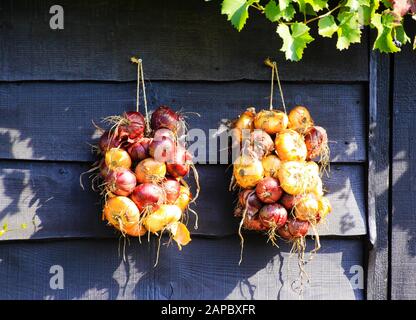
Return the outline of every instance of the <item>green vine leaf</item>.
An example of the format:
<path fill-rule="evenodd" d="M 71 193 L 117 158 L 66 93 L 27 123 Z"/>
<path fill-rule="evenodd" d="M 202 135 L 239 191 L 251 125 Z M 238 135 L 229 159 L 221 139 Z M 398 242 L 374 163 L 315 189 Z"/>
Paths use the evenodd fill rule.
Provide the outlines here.
<path fill-rule="evenodd" d="M 258 3 L 260 0 L 224 0 L 222 3 L 222 8 L 221 13 L 227 15 L 228 19 L 235 28 L 239 31 L 241 31 L 245 24 L 248 17 L 248 8 L 254 3 Z"/>
<path fill-rule="evenodd" d="M 387 12 L 382 14 L 378 14 L 378 13 L 374 15 L 372 20 L 372 24 L 377 30 L 377 37 L 374 44 L 373 48 L 377 49 L 381 52 L 389 53 L 398 52 L 401 50 L 395 44 L 393 40 L 393 36 L 392 34 L 394 26 L 394 21 L 395 19 L 393 15 Z"/>
<path fill-rule="evenodd" d="M 306 48 L 308 44 L 315 39 L 309 34 L 310 28 L 306 24 L 297 22 L 290 27 L 283 23 L 279 24 L 277 31 L 278 35 L 282 38 L 283 42 L 282 46 L 281 51 L 285 52 L 286 59 L 293 61 L 298 61 L 302 58 L 304 49 Z"/>
<path fill-rule="evenodd" d="M 362 24 L 366 26 L 370 25 L 371 23 L 371 21 L 374 15 L 379 8 L 380 4 L 380 0 L 371 0 L 369 6 L 363 6 L 362 9 Z"/>
<path fill-rule="evenodd" d="M 298 3 L 299 7 L 299 11 L 305 14 L 314 15 L 316 15 L 316 12 L 318 12 L 328 7 L 328 0 L 293 0 Z"/>
<path fill-rule="evenodd" d="M 410 43 L 411 40 L 406 33 L 404 29 L 403 25 L 400 25 L 395 28 L 395 38 L 398 43 L 400 43 L 400 45 L 404 45 L 408 43 Z"/>
<path fill-rule="evenodd" d="M 292 20 L 296 12 L 294 7 L 293 6 L 290 2 L 291 1 L 282 1 L 283 5 L 281 5 L 280 1 L 278 6 L 275 1 L 273 0 L 272 0 L 265 6 L 264 11 L 266 18 L 270 20 L 271 22 L 275 22 L 280 20 L 283 19 L 287 21 L 288 21 Z"/>
<path fill-rule="evenodd" d="M 318 34 L 324 37 L 328 37 L 331 38 L 336 31 L 337 33 L 338 27 L 338 26 L 335 21 L 334 17 L 331 15 L 319 19 L 318 24 Z"/>
<path fill-rule="evenodd" d="M 340 50 L 348 49 L 351 44 L 356 43 L 360 43 L 361 37 L 361 33 L 359 21 L 359 14 L 356 12 L 352 12 L 344 11 L 338 14 L 337 18 L 339 22 L 339 27 L 337 31 L 338 38 L 337 42 L 336 47 Z"/>
<path fill-rule="evenodd" d="M 357 11 L 362 7 L 370 7 L 370 0 L 348 0 L 344 7 L 346 7 L 350 8 L 351 11 Z"/>

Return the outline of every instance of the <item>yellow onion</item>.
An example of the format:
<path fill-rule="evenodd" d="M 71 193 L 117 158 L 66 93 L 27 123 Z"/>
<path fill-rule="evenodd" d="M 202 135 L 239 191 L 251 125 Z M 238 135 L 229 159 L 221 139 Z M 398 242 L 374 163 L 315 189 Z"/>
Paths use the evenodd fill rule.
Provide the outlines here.
<path fill-rule="evenodd" d="M 262 163 L 264 171 L 264 176 L 269 177 L 278 178 L 278 170 L 280 166 L 281 162 L 279 158 L 275 155 L 271 154 L 262 159 Z"/>
<path fill-rule="evenodd" d="M 297 219 L 304 221 L 308 221 L 312 222 L 316 221 L 317 216 L 319 208 L 319 204 L 318 197 L 314 194 L 312 193 L 308 193 L 301 197 L 295 206 L 295 215 Z"/>
<path fill-rule="evenodd" d="M 276 136 L 275 141 L 275 148 L 277 153 L 279 157 L 282 161 L 289 161 L 294 160 L 301 161 L 306 159 L 307 154 L 307 150 L 303 138 L 300 134 L 293 130 L 288 129 L 281 132 Z"/>
<path fill-rule="evenodd" d="M 306 107 L 300 106 L 296 106 L 295 108 L 291 110 L 288 116 L 289 122 L 288 128 L 295 130 L 300 133 L 304 133 L 309 127 L 313 126 L 313 121 L 309 112 Z"/>
<path fill-rule="evenodd" d="M 166 205 L 161 205 L 158 209 L 153 212 L 144 219 L 144 224 L 147 230 L 153 233 L 156 233 L 163 230 L 166 226 L 172 223 L 176 222 L 180 220 L 182 215 L 182 210 L 178 206 L 174 205 L 170 205 L 164 204 Z"/>
<path fill-rule="evenodd" d="M 305 193 L 307 185 L 307 181 L 306 181 L 304 172 L 305 170 L 305 163 L 296 161 L 288 161 L 286 162 L 282 162 L 278 171 L 278 177 L 281 186 L 286 193 L 293 195 L 297 195 L 303 193 Z"/>
<path fill-rule="evenodd" d="M 140 211 L 131 199 L 127 197 L 123 196 L 116 196 L 107 200 L 104 206 L 103 210 L 103 214 L 107 221 L 117 229 L 125 233 L 135 225 L 139 224 L 140 216 Z"/>
<path fill-rule="evenodd" d="M 234 163 L 233 169 L 233 173 L 237 183 L 240 187 L 245 188 L 251 188 L 255 186 L 264 176 L 264 170 L 262 164 L 262 162 L 254 157 L 247 155 L 242 155 L 236 159 Z"/>
<path fill-rule="evenodd" d="M 265 131 L 269 134 L 275 134 L 287 128 L 288 124 L 288 119 L 287 115 L 283 112 L 274 110 L 261 110 L 256 116 L 254 122 L 254 127 L 257 129 L 261 129 Z"/>
<path fill-rule="evenodd" d="M 332 207 L 328 198 L 324 197 L 320 197 L 318 200 L 318 210 L 319 218 L 321 219 L 325 219 L 328 214 L 332 211 Z"/>
<path fill-rule="evenodd" d="M 106 167 L 110 170 L 113 170 L 119 167 L 130 169 L 132 162 L 128 152 L 122 149 L 116 148 L 112 148 L 105 152 L 105 163 Z"/>
<path fill-rule="evenodd" d="M 189 188 L 184 186 L 180 186 L 179 196 L 176 200 L 174 204 L 178 206 L 182 211 L 185 211 L 189 204 L 192 199 L 192 195 Z"/>

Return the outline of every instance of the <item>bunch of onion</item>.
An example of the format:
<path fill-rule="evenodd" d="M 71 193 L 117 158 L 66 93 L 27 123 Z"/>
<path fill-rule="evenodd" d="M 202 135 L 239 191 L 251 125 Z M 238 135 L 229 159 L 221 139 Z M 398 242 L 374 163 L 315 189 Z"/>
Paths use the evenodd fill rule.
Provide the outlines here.
<path fill-rule="evenodd" d="M 316 230 L 316 225 L 322 222 L 331 210 L 331 206 L 324 194 L 321 177 L 323 172 L 321 168 L 326 166 L 329 160 L 329 151 L 326 130 L 315 125 L 306 107 L 298 106 L 291 110 L 289 114 L 275 110 L 262 110 L 258 113 L 251 107 L 241 114 L 232 124 L 232 129 L 233 146 L 240 146 L 241 154 L 233 162 L 233 174 L 230 189 L 239 191 L 238 200 L 234 215 L 240 218 L 239 234 L 243 251 L 244 239 L 241 233 L 243 229 L 265 232 L 273 245 L 277 245 L 277 239 L 281 238 L 293 242 L 294 248 L 303 254 L 305 250 L 305 237 L 310 229 L 315 233 L 315 252 L 320 248 L 319 236 Z M 320 165 L 312 160 L 317 159 Z M 242 258 L 241 250 L 240 264 Z"/>
<path fill-rule="evenodd" d="M 197 216 L 195 211 L 190 208 L 190 204 L 198 197 L 199 189 L 198 174 L 192 161 L 192 157 L 179 137 L 184 126 L 182 116 L 167 106 L 161 106 L 153 112 L 149 122 L 140 112 L 130 111 L 120 116 L 113 116 L 105 118 L 105 123 L 110 124 L 110 128 L 102 133 L 96 148 L 100 156 L 94 168 L 88 172 L 96 171 L 93 181 L 99 181 L 98 185 L 94 183 L 95 187 L 99 189 L 104 198 L 103 219 L 107 220 L 109 224 L 121 232 L 122 236 L 143 237 L 145 233 L 159 235 L 159 242 L 164 231 L 168 231 L 171 237 L 178 245 L 180 249 L 191 241 L 189 231 L 186 226 L 189 210 Z M 193 197 L 189 186 L 185 179 L 189 175 L 191 168 L 194 174 L 197 188 L 195 197 Z M 195 226 L 197 229 L 197 218 Z"/>

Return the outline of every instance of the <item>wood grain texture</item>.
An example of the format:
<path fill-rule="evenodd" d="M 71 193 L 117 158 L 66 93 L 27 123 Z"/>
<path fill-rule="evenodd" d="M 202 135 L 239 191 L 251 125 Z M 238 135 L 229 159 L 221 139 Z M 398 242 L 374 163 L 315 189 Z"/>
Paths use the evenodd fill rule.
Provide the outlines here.
<path fill-rule="evenodd" d="M 416 213 L 415 208 L 416 190 L 415 186 L 416 168 L 416 150 L 415 146 L 416 122 L 416 95 L 415 91 L 416 77 L 413 67 L 416 63 L 416 56 L 410 47 L 394 57 L 394 69 L 393 134 L 392 138 L 393 150 L 392 173 L 392 196 L 393 208 L 392 217 L 391 260 L 391 299 L 416 299 L 416 283 L 415 279 L 416 269 Z"/>
<path fill-rule="evenodd" d="M 93 143 L 98 136 L 91 122 L 99 123 L 103 117 L 121 113 L 135 108 L 135 83 L 98 83 L 84 82 L 68 83 L 43 82 L 39 83 L 0 83 L 0 158 L 11 159 L 59 160 L 70 161 L 91 161 L 95 159 L 87 142 Z M 201 129 L 209 139 L 206 144 L 201 146 L 200 162 L 204 162 L 208 159 L 218 160 L 219 149 L 225 156 L 224 164 L 228 159 L 226 148 L 219 142 L 221 136 L 221 119 L 234 119 L 248 106 L 253 105 L 259 109 L 268 107 L 270 89 L 268 83 L 254 82 L 212 83 L 202 82 L 150 82 L 147 86 L 149 105 L 152 110 L 161 104 L 167 104 L 176 109 L 192 113 L 186 114 L 190 129 Z M 316 123 L 326 128 L 330 142 L 332 162 L 361 162 L 366 160 L 365 122 L 367 103 L 366 90 L 367 86 L 358 84 L 285 84 L 284 89 L 286 102 L 289 109 L 299 104 L 308 106 Z M 195 142 L 197 138 L 189 136 L 190 142 Z M 199 117 L 191 112 L 200 113 Z M 280 106 L 280 100 L 274 104 Z"/>
<path fill-rule="evenodd" d="M 65 240 L 45 242 L 28 241 L 0 244 L 0 281 L 3 288 L 0 294 L 0 299 L 13 300 L 37 300 L 41 299 L 52 300 L 70 300 L 74 299 L 93 300 L 128 299 L 154 299 L 154 276 L 153 269 L 155 248 L 153 243 L 140 245 L 135 241 L 126 246 L 126 261 L 124 262 L 122 256 L 117 238 L 109 240 Z M 58 266 L 63 277 L 63 289 L 51 289 L 50 282 L 55 285 L 57 271 L 52 266 Z"/>
<path fill-rule="evenodd" d="M 239 243 L 237 237 L 218 239 L 195 239 L 180 252 L 175 246 L 162 247 L 158 266 L 153 268 L 156 249 L 155 242 L 139 244 L 135 242 L 126 246 L 126 263 L 121 260 L 116 239 L 98 240 L 65 240 L 42 242 L 31 241 L 4 243 L 0 243 L 0 298 L 13 300 L 18 299 L 96 299 L 100 300 L 117 299 L 298 299 L 297 295 L 291 288 L 291 283 L 298 278 L 296 257 L 289 258 L 289 246 L 285 245 L 278 249 L 267 244 L 260 237 L 248 237 L 245 252 L 246 258 L 241 266 L 237 265 L 239 253 Z M 322 242 L 323 248 L 307 266 L 307 271 L 312 280 L 311 284 L 305 286 L 304 299 L 363 299 L 362 282 L 356 281 L 357 275 L 362 276 L 362 257 L 362 240 L 326 240 Z M 62 266 L 64 274 L 64 288 L 60 290 L 51 290 L 50 285 L 51 276 L 50 268 L 57 265 Z"/>
<path fill-rule="evenodd" d="M 95 238 L 116 237 L 115 232 L 101 221 L 100 197 L 90 190 L 83 191 L 79 184 L 79 175 L 88 169 L 88 164 L 36 162 L 20 162 L 2 161 L 0 165 L 0 222 L 7 223 L 11 229 L 17 230 L 6 233 L 0 240 L 25 239 L 91 237 Z M 325 235 L 353 236 L 366 234 L 366 219 L 364 197 L 364 169 L 359 165 L 333 165 L 330 178 L 325 178 L 324 183 L 329 192 L 328 196 L 333 206 L 333 212 L 326 223 L 319 228 L 320 234 Z M 231 171 L 220 165 L 198 165 L 202 192 L 194 208 L 199 214 L 199 230 L 190 229 L 194 235 L 219 236 L 237 234 L 238 220 L 233 217 L 233 205 L 236 196 L 228 192 L 228 188 Z M 19 229 L 22 223 L 28 224 L 26 230 Z M 191 215 L 190 226 L 194 225 L 193 215 Z M 84 184 L 88 187 L 88 180 L 84 178 Z"/>
<path fill-rule="evenodd" d="M 246 238 L 244 253 L 244 259 L 240 267 L 238 264 L 240 249 L 238 237 L 214 240 L 198 239 L 179 255 L 174 247 L 161 251 L 160 264 L 157 269 L 156 280 L 157 285 L 155 295 L 155 299 L 264 299 L 269 300 L 280 299 L 298 299 L 298 295 L 292 288 L 292 283 L 299 278 L 296 255 L 290 258 L 290 245 L 282 244 L 279 249 L 268 244 L 260 237 L 254 235 Z M 305 286 L 304 299 L 324 300 L 337 299 L 363 299 L 363 291 L 358 288 L 354 290 L 350 281 L 357 266 L 362 266 L 362 242 L 358 240 L 324 240 L 322 244 L 322 249 L 306 267 L 307 272 L 311 279 L 311 283 Z"/>
<path fill-rule="evenodd" d="M 368 217 L 370 246 L 367 271 L 367 299 L 374 300 L 384 300 L 388 299 L 388 276 L 389 262 L 388 258 L 389 228 L 389 192 L 390 182 L 389 180 L 390 168 L 390 61 L 389 56 L 374 52 L 372 52 L 370 59 L 370 83 L 369 120 L 368 181 Z"/>
<path fill-rule="evenodd" d="M 262 62 L 267 56 L 278 60 L 281 75 L 284 80 L 363 81 L 368 80 L 367 33 L 363 32 L 362 43 L 342 52 L 338 51 L 335 45 L 336 39 L 324 39 L 314 34 L 318 40 L 309 45 L 301 62 L 293 63 L 286 61 L 280 49 L 282 44 L 275 31 L 275 25 L 252 9 L 246 28 L 241 33 L 237 32 L 220 12 L 220 2 L 189 1 L 183 0 L 173 1 L 165 0 L 143 1 L 126 0 L 120 1 L 103 0 L 85 1 L 62 0 L 59 4 L 64 8 L 65 16 L 64 30 L 51 30 L 49 26 L 49 8 L 56 3 L 50 0 L 39 2 L 8 0 L 0 3 L 0 49 L 1 55 L 0 80 L 10 81 L 23 80 L 109 80 L 122 81 L 136 79 L 135 68 L 128 62 L 131 55 L 139 55 L 144 60 L 146 76 L 153 80 L 208 80 L 269 79 L 270 73 Z"/>

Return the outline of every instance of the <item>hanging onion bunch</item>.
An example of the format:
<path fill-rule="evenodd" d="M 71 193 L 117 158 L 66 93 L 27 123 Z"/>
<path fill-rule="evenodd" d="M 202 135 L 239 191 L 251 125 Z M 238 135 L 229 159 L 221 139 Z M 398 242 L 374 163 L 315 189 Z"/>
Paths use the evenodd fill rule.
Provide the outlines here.
<path fill-rule="evenodd" d="M 192 161 L 192 156 L 187 150 L 182 138 L 184 133 L 185 124 L 182 115 L 167 106 L 159 106 L 148 118 L 146 99 L 145 103 L 146 117 L 138 111 L 138 103 L 135 111 L 129 111 L 120 116 L 105 117 L 104 122 L 109 126 L 108 130 L 99 129 L 103 132 L 96 147 L 99 158 L 95 165 L 89 172 L 93 172 L 92 186 L 94 190 L 99 190 L 104 197 L 103 218 L 110 225 L 120 231 L 123 236 L 140 237 L 152 234 L 159 236 L 159 246 L 162 234 L 166 231 L 177 244 L 180 249 L 191 241 L 190 233 L 186 225 L 189 211 L 195 214 L 196 218 L 195 228 L 197 228 L 197 213 L 189 207 L 197 199 L 199 192 L 198 174 Z M 193 170 L 197 189 L 194 197 L 188 184 L 185 179 L 189 174 Z"/>
<path fill-rule="evenodd" d="M 233 163 L 233 178 L 231 188 L 239 190 L 238 201 L 234 215 L 241 218 L 239 233 L 241 237 L 241 228 L 267 233 L 269 240 L 276 245 L 278 237 L 294 242 L 298 245 L 304 245 L 304 239 L 309 229 L 313 229 L 317 237 L 315 226 L 323 221 L 331 210 L 331 206 L 324 193 L 321 177 L 329 159 L 329 151 L 326 130 L 315 125 L 306 107 L 296 105 L 287 116 L 285 112 L 273 110 L 262 110 L 256 114 L 254 108 L 250 107 L 233 122 L 233 137 L 241 147 L 241 154 Z M 314 160 L 319 160 L 319 165 Z"/>
<path fill-rule="evenodd" d="M 266 65 L 272 67 L 272 79 L 270 105 L 269 110 L 262 110 L 258 112 L 251 106 L 231 123 L 231 135 L 233 139 L 233 147 L 240 146 L 240 155 L 233 161 L 233 174 L 230 186 L 230 190 L 238 191 L 238 201 L 234 212 L 235 216 L 240 218 L 239 234 L 241 241 L 241 264 L 244 241 L 242 234 L 242 229 L 257 231 L 266 233 L 269 241 L 276 246 L 279 238 L 293 242 L 294 248 L 302 257 L 306 247 L 305 237 L 310 229 L 315 237 L 315 252 L 320 249 L 319 238 L 316 226 L 323 221 L 331 211 L 331 206 L 329 201 L 325 196 L 321 177 L 326 170 L 329 160 L 329 153 L 327 133 L 324 128 L 316 126 L 307 108 L 302 106 L 296 106 L 287 114 L 279 79 L 276 64 L 266 59 Z M 274 110 L 272 105 L 274 76 L 275 72 L 278 80 L 284 111 Z"/>

